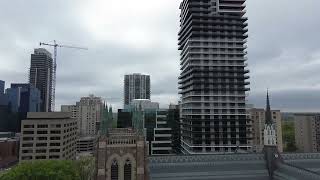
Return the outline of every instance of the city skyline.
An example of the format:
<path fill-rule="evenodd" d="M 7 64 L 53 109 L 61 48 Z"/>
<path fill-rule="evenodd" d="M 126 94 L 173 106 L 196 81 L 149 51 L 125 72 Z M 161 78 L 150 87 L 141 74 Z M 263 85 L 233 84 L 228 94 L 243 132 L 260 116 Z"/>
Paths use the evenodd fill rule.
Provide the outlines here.
<path fill-rule="evenodd" d="M 28 1 L 28 3 L 0 2 L 2 9 L 0 18 L 5 25 L 0 31 L 3 42 L 0 48 L 0 73 L 1 79 L 6 81 L 6 88 L 12 83 L 22 83 L 27 82 L 30 56 L 34 48 L 38 48 L 38 43 L 42 41 L 49 42 L 55 39 L 59 42 L 85 46 L 89 48 L 89 52 L 60 50 L 58 56 L 58 61 L 56 106 L 59 111 L 61 104 L 71 104 L 80 97 L 92 94 L 103 97 L 117 108 L 122 106 L 122 98 L 123 88 L 122 79 L 124 74 L 136 72 L 150 74 L 152 78 L 151 98 L 166 107 L 170 102 L 176 103 L 179 97 L 177 80 L 179 64 L 179 53 L 177 49 L 177 36 L 179 28 L 179 1 L 166 0 L 159 2 L 152 2 L 140 0 L 136 2 L 121 2 L 114 1 L 108 2 L 90 1 L 90 4 L 59 1 L 38 4 L 34 1 Z M 313 36 L 320 25 L 316 20 L 319 12 L 315 9 L 320 2 L 314 1 L 305 2 L 303 7 L 298 4 L 293 4 L 288 0 L 261 2 L 247 0 L 247 11 L 249 18 L 248 60 L 250 71 L 251 89 L 248 103 L 260 107 L 264 107 L 263 96 L 267 87 L 271 88 L 273 108 L 285 111 L 315 111 L 320 108 L 319 102 L 320 96 L 318 92 L 320 80 L 310 75 L 316 73 L 320 58 L 320 49 L 317 44 L 319 37 Z M 283 9 L 278 7 L 284 7 L 290 3 L 290 8 Z M 55 12 L 58 8 L 61 12 L 58 16 Z M 34 13 L 29 13 L 35 7 Z M 269 14 L 271 9 L 274 14 Z M 26 13 L 30 16 L 22 16 Z M 111 11 L 106 12 L 110 7 Z M 139 8 L 141 4 L 145 6 Z M 110 98 L 120 98 L 119 100 Z M 74 88 L 78 89 L 75 93 Z M 45 16 L 41 16 L 44 12 Z M 300 22 L 299 26 L 296 22 Z"/>

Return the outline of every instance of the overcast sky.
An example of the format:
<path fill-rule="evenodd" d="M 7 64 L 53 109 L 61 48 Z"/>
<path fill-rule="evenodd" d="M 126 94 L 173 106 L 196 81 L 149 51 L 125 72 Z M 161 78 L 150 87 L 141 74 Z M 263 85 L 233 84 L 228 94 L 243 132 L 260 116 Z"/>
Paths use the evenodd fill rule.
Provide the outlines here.
<path fill-rule="evenodd" d="M 175 103 L 179 100 L 177 79 L 179 74 L 179 52 L 177 48 L 177 33 L 179 29 L 179 0 L 56 0 L 52 1 L 34 0 L 0 0 L 0 79 L 5 80 L 7 88 L 13 82 L 27 82 L 30 63 L 30 54 L 38 47 L 40 41 L 50 43 L 55 39 L 60 44 L 88 47 L 88 51 L 69 49 L 59 49 L 56 94 L 56 102 L 58 111 L 61 104 L 74 104 L 83 96 L 93 94 L 103 97 L 116 108 L 121 108 L 123 101 L 123 78 L 124 74 L 137 72 L 151 75 L 152 100 L 157 101 L 164 107 L 171 103 Z M 286 111 L 320 111 L 320 19 L 320 0 L 247 0 L 247 15 L 249 19 L 248 60 L 250 72 L 250 89 L 248 103 L 253 104 L 258 107 L 264 107 L 266 88 L 270 89 L 272 107 Z"/>

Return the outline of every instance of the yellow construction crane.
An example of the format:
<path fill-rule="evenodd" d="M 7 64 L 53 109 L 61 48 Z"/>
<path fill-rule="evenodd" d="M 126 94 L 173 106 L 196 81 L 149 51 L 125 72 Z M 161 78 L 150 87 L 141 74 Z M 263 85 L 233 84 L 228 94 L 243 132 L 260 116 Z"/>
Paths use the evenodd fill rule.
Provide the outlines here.
<path fill-rule="evenodd" d="M 40 46 L 49 46 L 54 47 L 53 68 L 52 86 L 52 98 L 51 111 L 54 111 L 55 109 L 55 93 L 56 79 L 57 61 L 57 49 L 60 48 L 68 48 L 84 50 L 88 50 L 88 48 L 78 47 L 74 46 L 64 45 L 57 44 L 55 40 L 53 44 L 40 42 Z"/>

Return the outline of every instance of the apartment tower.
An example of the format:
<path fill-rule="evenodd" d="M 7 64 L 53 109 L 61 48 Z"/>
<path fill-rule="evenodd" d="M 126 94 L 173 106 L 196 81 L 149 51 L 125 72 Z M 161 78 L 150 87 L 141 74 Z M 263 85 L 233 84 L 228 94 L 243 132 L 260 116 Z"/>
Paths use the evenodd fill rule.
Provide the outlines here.
<path fill-rule="evenodd" d="M 101 98 L 102 97 L 97 97 L 93 95 L 89 95 L 88 97 L 82 97 L 79 102 L 76 103 L 76 105 L 62 105 L 61 107 L 61 111 L 64 112 L 71 112 L 72 114 L 72 118 L 73 118 L 77 119 L 78 127 L 78 133 L 82 136 L 93 136 L 97 134 L 97 126 L 101 121 L 102 116 L 103 102 Z"/>
<path fill-rule="evenodd" d="M 150 101 L 150 76 L 137 73 L 132 74 L 126 75 L 125 74 L 124 81 L 124 106 L 126 106 L 130 104 L 132 100 L 137 99 L 149 99 Z"/>
<path fill-rule="evenodd" d="M 236 151 L 238 149 L 246 150 L 250 149 L 249 142 L 251 137 L 249 116 L 246 112 L 246 91 L 250 90 L 245 85 L 249 85 L 246 66 L 246 54 L 247 24 L 245 14 L 245 0 L 183 0 L 180 6 L 181 12 L 180 19 L 179 44 L 179 49 L 181 52 L 180 68 L 179 87 L 181 96 L 182 148 L 183 152 L 189 154 L 200 154 L 226 152 Z"/>
<path fill-rule="evenodd" d="M 41 104 L 40 110 L 43 112 L 49 112 L 54 110 L 52 106 L 53 102 L 52 103 L 53 95 L 53 81 L 54 69 L 52 56 L 50 52 L 43 48 L 37 48 L 39 49 L 35 49 L 33 54 L 31 54 L 31 61 L 29 73 L 29 83 L 33 85 L 35 87 L 40 90 L 42 103 Z"/>
<path fill-rule="evenodd" d="M 296 113 L 294 114 L 295 126 L 295 141 L 297 148 L 298 152 L 311 153 L 313 153 L 320 152 L 320 113 Z"/>

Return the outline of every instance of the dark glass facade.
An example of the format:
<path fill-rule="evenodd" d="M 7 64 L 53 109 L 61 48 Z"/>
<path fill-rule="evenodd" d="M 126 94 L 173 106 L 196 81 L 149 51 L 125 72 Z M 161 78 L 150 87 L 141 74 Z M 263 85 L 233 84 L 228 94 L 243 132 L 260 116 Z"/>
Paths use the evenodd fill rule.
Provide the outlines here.
<path fill-rule="evenodd" d="M 136 74 L 125 75 L 124 80 L 124 106 L 129 105 L 133 99 L 149 99 L 150 101 L 150 76 L 136 73 Z"/>
<path fill-rule="evenodd" d="M 31 54 L 31 59 L 29 75 L 29 83 L 33 85 L 35 87 L 40 90 L 42 103 L 41 101 L 40 111 L 43 112 L 48 112 L 52 111 L 53 106 L 52 108 L 53 102 L 52 103 L 53 95 L 53 83 L 54 69 L 53 60 L 50 53 L 46 50 L 42 48 L 39 48 L 34 50 L 34 54 Z"/>
<path fill-rule="evenodd" d="M 246 150 L 250 148 L 250 141 L 251 137 L 249 116 L 246 111 L 246 91 L 248 91 L 247 85 L 249 85 L 246 65 L 246 54 L 247 24 L 245 14 L 245 0 L 183 0 L 180 6 L 181 12 L 179 39 L 179 49 L 181 52 L 181 71 L 179 79 L 181 99 L 181 122 L 182 132 L 181 143 L 183 152 L 187 154 L 193 154 L 227 152 L 234 151 L 239 148 Z"/>

